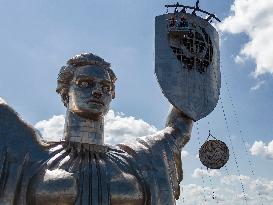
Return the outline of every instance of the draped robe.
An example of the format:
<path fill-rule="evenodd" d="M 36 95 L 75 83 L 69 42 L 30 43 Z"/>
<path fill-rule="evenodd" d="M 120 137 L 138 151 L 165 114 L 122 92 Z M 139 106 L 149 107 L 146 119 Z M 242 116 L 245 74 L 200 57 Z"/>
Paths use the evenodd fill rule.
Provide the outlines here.
<path fill-rule="evenodd" d="M 108 154 L 114 154 L 116 158 L 120 159 L 132 169 L 134 175 L 142 186 L 145 198 L 144 205 L 174 205 L 176 200 L 180 195 L 180 189 L 179 185 L 182 180 L 182 172 L 181 151 L 183 147 L 189 139 L 191 130 L 185 127 L 184 134 L 178 138 L 173 135 L 171 127 L 166 127 L 165 129 L 153 135 L 141 138 L 132 143 L 121 144 L 114 146 L 106 146 Z M 58 150 L 51 154 L 50 149 L 59 144 L 49 145 L 42 141 L 38 132 L 32 127 L 24 122 L 10 106 L 0 102 L 0 205 L 21 205 L 30 203 L 32 190 L 30 184 L 36 174 L 49 166 L 48 162 L 58 153 Z M 103 199 L 95 205 L 110 205 L 109 193 L 101 191 Z M 89 203 L 79 199 L 79 192 L 75 204 L 83 205 Z M 89 192 L 91 194 L 102 188 L 100 186 Z M 79 184 L 85 183 L 83 179 L 77 178 Z M 64 150 L 66 142 L 60 142 Z M 104 179 L 105 175 L 101 171 L 102 175 L 97 177 Z M 99 163 L 99 166 L 106 166 Z M 106 184 L 109 182 L 104 180 Z"/>

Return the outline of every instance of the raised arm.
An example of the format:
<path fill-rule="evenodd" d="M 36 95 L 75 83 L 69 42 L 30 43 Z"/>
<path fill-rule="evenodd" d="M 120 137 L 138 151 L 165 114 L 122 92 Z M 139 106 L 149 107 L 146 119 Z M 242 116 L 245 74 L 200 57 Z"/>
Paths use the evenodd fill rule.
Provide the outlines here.
<path fill-rule="evenodd" d="M 180 187 L 179 185 L 183 178 L 181 154 L 182 148 L 190 139 L 192 129 L 193 121 L 177 109 L 173 107 L 171 107 L 167 120 L 165 128 L 152 135 L 151 135 L 137 139 L 137 142 L 131 142 L 117 145 L 134 159 L 132 163 L 136 163 L 139 168 L 140 166 L 140 172 L 144 177 L 148 184 L 150 184 L 149 188 L 151 193 L 153 193 L 152 198 L 153 204 L 160 205 L 175 204 L 175 199 L 178 199 L 180 195 Z"/>
<path fill-rule="evenodd" d="M 180 149 L 190 140 L 191 132 L 192 132 L 193 120 L 192 120 L 177 109 L 176 108 L 172 106 L 169 112 L 166 123 L 166 126 L 165 130 L 171 134 L 175 139 L 178 147 Z"/>

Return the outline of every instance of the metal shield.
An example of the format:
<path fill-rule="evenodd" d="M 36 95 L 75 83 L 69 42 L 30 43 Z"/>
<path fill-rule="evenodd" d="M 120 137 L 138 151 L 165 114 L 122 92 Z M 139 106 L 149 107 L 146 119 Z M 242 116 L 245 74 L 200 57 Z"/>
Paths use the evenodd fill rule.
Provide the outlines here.
<path fill-rule="evenodd" d="M 155 73 L 163 93 L 170 103 L 192 119 L 196 121 L 208 115 L 215 107 L 219 99 L 221 82 L 220 65 L 219 36 L 215 28 L 207 21 L 195 15 L 180 12 L 175 14 L 168 14 L 157 16 L 155 20 Z"/>

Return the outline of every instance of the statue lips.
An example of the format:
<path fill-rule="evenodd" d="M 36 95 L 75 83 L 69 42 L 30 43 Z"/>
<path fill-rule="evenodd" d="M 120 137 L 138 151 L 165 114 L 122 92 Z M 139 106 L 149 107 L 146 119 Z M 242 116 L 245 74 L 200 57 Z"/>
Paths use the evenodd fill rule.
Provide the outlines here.
<path fill-rule="evenodd" d="M 90 99 L 89 101 L 88 99 L 88 103 L 94 103 L 99 105 L 104 106 L 104 103 L 102 101 L 94 99 Z"/>

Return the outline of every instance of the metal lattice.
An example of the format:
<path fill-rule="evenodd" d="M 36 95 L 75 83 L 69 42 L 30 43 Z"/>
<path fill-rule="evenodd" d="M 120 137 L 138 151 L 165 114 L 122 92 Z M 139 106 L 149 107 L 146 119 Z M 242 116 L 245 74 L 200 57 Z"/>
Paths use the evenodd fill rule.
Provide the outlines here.
<path fill-rule="evenodd" d="M 204 143 L 201 147 L 199 151 L 199 156 L 200 160 L 205 167 L 212 169 L 219 169 L 223 167 L 227 162 L 229 158 L 229 150 L 225 143 L 219 140 L 215 139 L 211 140 L 209 140 Z"/>

